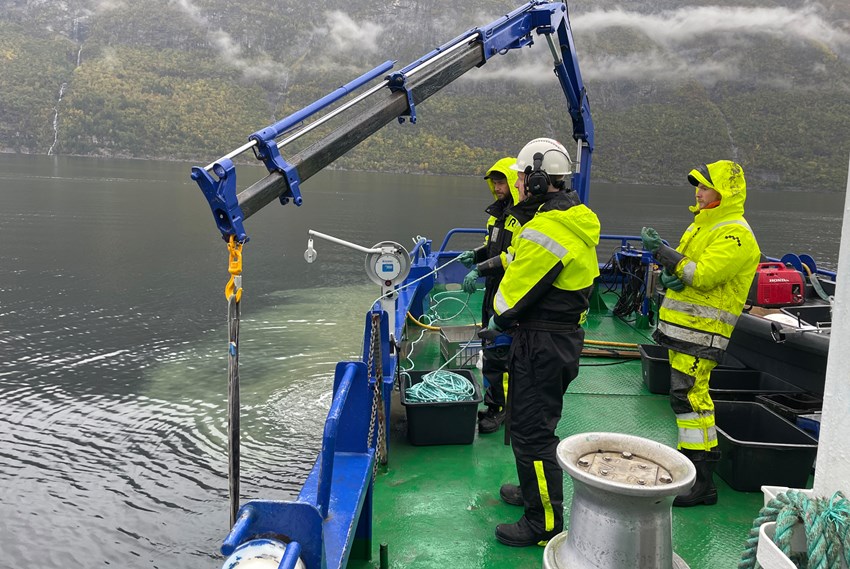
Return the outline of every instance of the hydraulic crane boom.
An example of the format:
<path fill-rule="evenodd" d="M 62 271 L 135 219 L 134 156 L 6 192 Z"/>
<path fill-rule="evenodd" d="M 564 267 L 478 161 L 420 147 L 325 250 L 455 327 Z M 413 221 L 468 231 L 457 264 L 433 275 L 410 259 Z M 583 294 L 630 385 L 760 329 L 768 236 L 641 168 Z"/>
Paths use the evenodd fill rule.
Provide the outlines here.
<path fill-rule="evenodd" d="M 250 135 L 247 143 L 205 167 L 193 167 L 192 174 L 208 201 L 218 228 L 231 249 L 231 279 L 241 272 L 241 244 L 248 240 L 243 221 L 273 201 L 303 203 L 299 185 L 394 119 L 415 123 L 417 105 L 473 68 L 486 64 L 492 57 L 533 44 L 535 33 L 546 40 L 553 58 L 553 68 L 564 93 L 577 147 L 570 186 L 587 202 L 594 140 L 590 111 L 577 60 L 565 3 L 533 0 L 488 25 L 469 30 L 398 71 L 389 73 L 395 62 L 388 61 L 288 117 Z M 235 403 L 229 410 L 234 418 L 228 425 L 234 451 L 230 463 L 232 527 L 220 550 L 230 558 L 224 564 L 231 569 L 244 562 L 273 559 L 279 569 L 345 569 L 350 557 L 372 554 L 372 497 L 374 476 L 381 439 L 394 384 L 395 356 L 389 348 L 396 328 L 388 314 L 392 311 L 403 319 L 415 300 L 411 290 L 397 296 L 395 307 L 376 307 L 366 315 L 362 360 L 337 364 L 331 408 L 325 425 L 320 454 L 295 501 L 252 500 L 239 507 L 238 474 L 238 373 L 231 372 Z M 270 174 L 237 193 L 235 157 L 249 150 L 263 161 Z M 280 149 L 344 113 L 347 119 L 301 151 L 284 158 Z M 394 266 L 380 248 L 374 251 L 389 269 L 382 268 L 378 282 L 392 291 Z M 232 338 L 229 351 L 234 371 L 238 363 L 238 344 Z M 352 97 L 327 114 L 304 123 L 327 107 L 348 97 Z M 382 75 L 383 81 L 354 97 L 353 92 Z M 228 322 L 238 338 L 238 315 Z M 238 293 L 228 293 L 229 303 L 238 307 Z"/>
<path fill-rule="evenodd" d="M 471 29 L 396 72 L 387 75 L 383 81 L 330 113 L 295 131 L 297 125 L 391 68 L 394 62 L 387 62 L 292 115 L 251 135 L 248 143 L 205 167 L 193 167 L 192 175 L 208 200 L 218 227 L 226 240 L 233 234 L 241 243 L 248 239 L 242 222 L 276 199 L 285 205 L 290 200 L 301 206 L 300 183 L 311 177 L 395 118 L 402 122 L 406 116 L 415 124 L 417 105 L 473 68 L 486 64 L 491 57 L 532 44 L 534 32 L 546 39 L 553 57 L 554 71 L 567 100 L 567 110 L 572 118 L 573 136 L 577 143 L 576 166 L 571 187 L 587 202 L 594 138 L 593 122 L 575 51 L 566 3 L 533 0 L 486 26 Z M 279 150 L 331 118 L 355 107 L 363 110 L 313 144 L 284 160 Z M 256 157 L 264 162 L 269 172 L 267 176 L 237 194 L 234 157 L 252 148 Z"/>

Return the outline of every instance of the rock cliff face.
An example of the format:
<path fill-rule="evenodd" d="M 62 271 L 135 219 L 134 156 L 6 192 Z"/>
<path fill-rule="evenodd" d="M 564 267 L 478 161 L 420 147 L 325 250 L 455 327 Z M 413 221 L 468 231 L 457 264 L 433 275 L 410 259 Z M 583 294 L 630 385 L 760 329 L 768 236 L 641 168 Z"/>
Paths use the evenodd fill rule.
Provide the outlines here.
<path fill-rule="evenodd" d="M 0 151 L 187 159 L 205 163 L 243 143 L 247 135 L 294 111 L 389 58 L 405 64 L 472 27 L 488 23 L 517 6 L 503 1 L 394 0 L 390 2 L 323 0 L 307 3 L 266 0 L 64 0 L 0 0 Z M 839 190 L 844 187 L 850 140 L 850 4 L 835 0 L 821 3 L 724 1 L 710 7 L 697 0 L 599 1 L 570 4 L 570 15 L 596 127 L 594 178 L 637 183 L 676 183 L 693 164 L 728 157 L 742 162 L 751 181 L 764 187 Z M 501 156 L 515 152 L 529 138 L 548 134 L 570 145 L 570 126 L 562 96 L 549 66 L 549 51 L 542 40 L 529 49 L 492 60 L 420 106 L 418 125 L 390 125 L 336 163 L 337 167 L 420 173 L 474 173 Z"/>

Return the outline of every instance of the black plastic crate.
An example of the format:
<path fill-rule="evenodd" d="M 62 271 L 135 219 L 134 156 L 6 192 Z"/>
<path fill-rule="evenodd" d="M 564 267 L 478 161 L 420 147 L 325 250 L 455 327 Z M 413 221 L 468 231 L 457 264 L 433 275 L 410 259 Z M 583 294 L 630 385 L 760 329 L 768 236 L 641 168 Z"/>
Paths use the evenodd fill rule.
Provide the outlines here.
<path fill-rule="evenodd" d="M 656 394 L 668 393 L 670 384 L 670 367 L 667 348 L 656 345 L 646 344 L 648 345 L 639 345 L 639 350 L 641 358 L 642 373 L 644 383 L 649 391 Z"/>
<path fill-rule="evenodd" d="M 641 357 L 642 371 L 644 383 L 650 392 L 656 394 L 668 394 L 670 387 L 670 367 L 667 348 L 654 344 L 643 344 L 638 346 Z M 725 354 L 716 369 L 747 369 L 744 364 L 729 354 Z"/>
<path fill-rule="evenodd" d="M 810 414 L 821 411 L 823 403 L 822 398 L 819 396 L 803 392 L 804 393 L 782 393 L 757 395 L 755 401 L 762 404 L 792 423 L 796 423 L 797 417 L 806 414 Z"/>
<path fill-rule="evenodd" d="M 709 389 L 709 394 L 713 400 L 755 401 L 756 396 L 766 394 L 797 394 L 804 393 L 801 389 L 768 373 L 747 369 L 740 370 L 720 369 L 715 368 L 711 374 Z"/>
<path fill-rule="evenodd" d="M 469 444 L 473 442 L 477 424 L 477 410 L 483 399 L 482 391 L 471 370 L 463 369 L 446 369 L 468 379 L 474 385 L 474 395 L 471 401 L 430 402 L 412 402 L 407 400 L 406 393 L 410 386 L 420 383 L 423 376 L 433 370 L 418 371 L 412 370 L 403 377 L 401 384 L 400 402 L 406 408 L 407 424 L 407 435 L 410 443 L 417 446 L 434 445 Z"/>
<path fill-rule="evenodd" d="M 759 491 L 762 485 L 781 486 L 796 488 L 805 488 L 817 453 L 817 441 L 801 429 L 762 405 L 754 402 L 734 401 L 716 401 L 715 406 L 715 416 L 719 447 L 722 455 L 717 467 L 718 474 L 735 490 L 746 492 Z"/>
<path fill-rule="evenodd" d="M 808 325 L 816 327 L 831 326 L 832 313 L 830 305 L 827 304 L 823 305 L 808 305 L 780 308 L 780 311 L 794 318 L 799 320 L 801 324 Z"/>

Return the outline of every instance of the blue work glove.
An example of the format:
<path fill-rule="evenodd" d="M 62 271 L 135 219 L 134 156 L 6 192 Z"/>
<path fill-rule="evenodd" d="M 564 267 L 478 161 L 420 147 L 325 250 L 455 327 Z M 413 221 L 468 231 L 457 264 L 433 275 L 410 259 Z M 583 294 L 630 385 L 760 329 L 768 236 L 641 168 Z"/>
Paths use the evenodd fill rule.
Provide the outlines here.
<path fill-rule="evenodd" d="M 680 292 L 684 289 L 686 285 L 676 276 L 668 272 L 665 268 L 660 275 L 660 282 L 665 288 L 670 289 L 676 292 Z"/>
<path fill-rule="evenodd" d="M 644 248 L 654 254 L 660 248 L 663 243 L 661 238 L 656 230 L 650 227 L 643 227 L 641 230 L 641 237 Z"/>
<path fill-rule="evenodd" d="M 467 268 L 471 268 L 473 266 L 475 258 L 475 251 L 469 250 L 458 255 L 457 260 L 461 263 Z"/>
<path fill-rule="evenodd" d="M 462 286 L 463 291 L 469 294 L 475 293 L 476 289 L 476 282 L 480 275 L 478 269 L 474 268 L 466 275 L 463 281 Z"/>

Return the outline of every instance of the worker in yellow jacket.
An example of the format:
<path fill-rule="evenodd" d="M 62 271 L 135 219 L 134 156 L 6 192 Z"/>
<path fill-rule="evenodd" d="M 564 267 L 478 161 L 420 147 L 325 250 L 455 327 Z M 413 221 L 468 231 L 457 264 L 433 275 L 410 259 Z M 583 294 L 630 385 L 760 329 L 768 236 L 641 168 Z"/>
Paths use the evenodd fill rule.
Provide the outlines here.
<path fill-rule="evenodd" d="M 510 330 L 513 337 L 509 357 L 510 390 L 508 394 L 508 426 L 520 485 L 504 484 L 499 494 L 505 502 L 524 507 L 524 514 L 517 522 L 497 525 L 495 533 L 499 542 L 516 547 L 544 544 L 563 529 L 563 473 L 555 455 L 559 441 L 555 429 L 561 417 L 564 394 L 569 384 L 577 375 L 584 334 L 581 324 L 586 315 L 592 285 L 599 272 L 595 247 L 600 239 L 600 224 L 597 217 L 567 185 L 572 164 L 566 149 L 554 139 L 533 139 L 519 152 L 515 167 L 527 198 L 513 209 L 521 217 L 521 211 L 533 211 L 533 216 L 512 239 L 513 258 L 506 270 L 494 299 L 494 315 L 487 326 L 492 331 Z"/>
<path fill-rule="evenodd" d="M 495 200 L 484 211 L 490 215 L 487 221 L 487 234 L 483 244 L 478 248 L 461 253 L 458 258 L 470 270 L 463 280 L 463 290 L 470 294 L 475 293 L 479 278 L 484 277 L 485 283 L 481 322 L 486 325 L 493 313 L 493 300 L 504 272 L 506 254 L 514 234 L 520 232 L 521 222 L 509 210 L 520 201 L 519 191 L 516 185 L 518 173 L 510 167 L 517 161 L 512 157 L 506 157 L 499 160 L 488 169 L 484 177 Z M 484 400 L 486 411 L 479 411 L 478 425 L 480 434 L 496 433 L 504 421 L 506 396 L 508 389 L 508 358 L 509 344 L 508 337 L 504 336 L 497 341 L 484 341 L 482 374 L 488 383 Z"/>
<path fill-rule="evenodd" d="M 671 367 L 670 399 L 678 427 L 678 447 L 694 464 L 697 470 L 696 482 L 690 492 L 675 499 L 674 506 L 688 506 L 717 503 L 717 493 L 711 476 L 720 455 L 715 425 L 714 406 L 709 394 L 710 373 L 724 354 L 734 327 L 744 305 L 761 256 L 759 247 L 752 230 L 744 218 L 746 184 L 742 166 L 729 160 L 722 160 L 692 169 L 687 178 L 696 189 L 696 205 L 689 207 L 695 216 L 676 249 L 665 245 L 655 229 L 644 227 L 641 233 L 644 246 L 664 268 L 660 280 L 667 290 L 659 312 L 659 322 L 653 337 L 657 343 L 668 348 Z"/>

